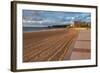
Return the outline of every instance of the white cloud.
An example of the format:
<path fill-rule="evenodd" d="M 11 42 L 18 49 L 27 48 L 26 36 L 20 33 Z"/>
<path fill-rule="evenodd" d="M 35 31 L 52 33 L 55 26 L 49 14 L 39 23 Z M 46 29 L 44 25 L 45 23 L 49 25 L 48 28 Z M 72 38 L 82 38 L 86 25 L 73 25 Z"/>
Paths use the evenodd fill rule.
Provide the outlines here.
<path fill-rule="evenodd" d="M 66 21 L 62 21 L 56 20 L 57 21 L 53 20 L 48 20 L 48 19 L 37 21 L 31 20 L 27 20 L 23 19 L 23 26 L 26 27 L 45 27 L 55 25 L 59 25 L 73 23 L 71 22 Z"/>

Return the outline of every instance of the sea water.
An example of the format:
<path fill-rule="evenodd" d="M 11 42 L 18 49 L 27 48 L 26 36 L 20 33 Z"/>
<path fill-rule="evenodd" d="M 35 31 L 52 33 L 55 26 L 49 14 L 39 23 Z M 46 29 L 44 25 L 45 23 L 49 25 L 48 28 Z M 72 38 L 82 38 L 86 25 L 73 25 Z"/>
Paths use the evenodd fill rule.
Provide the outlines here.
<path fill-rule="evenodd" d="M 55 28 L 43 27 L 23 27 L 23 32 L 31 32 L 44 30 L 53 29 Z"/>

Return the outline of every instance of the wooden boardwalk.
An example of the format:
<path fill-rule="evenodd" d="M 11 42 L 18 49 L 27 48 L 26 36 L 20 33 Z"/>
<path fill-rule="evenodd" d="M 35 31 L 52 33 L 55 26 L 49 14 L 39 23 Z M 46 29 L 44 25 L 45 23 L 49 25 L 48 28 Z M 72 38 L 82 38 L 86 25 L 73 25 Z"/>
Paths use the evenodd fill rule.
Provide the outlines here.
<path fill-rule="evenodd" d="M 23 44 L 23 62 L 32 62 L 47 61 L 57 61 L 64 60 L 66 56 L 66 60 L 67 59 L 70 59 L 70 54 L 68 53 L 71 53 L 71 49 L 69 48 L 73 41 L 73 39 L 75 39 L 78 33 L 76 30 L 71 28 L 69 29 L 64 28 L 64 29 L 51 30 L 36 32 L 23 33 L 23 41 L 24 39 Z"/>

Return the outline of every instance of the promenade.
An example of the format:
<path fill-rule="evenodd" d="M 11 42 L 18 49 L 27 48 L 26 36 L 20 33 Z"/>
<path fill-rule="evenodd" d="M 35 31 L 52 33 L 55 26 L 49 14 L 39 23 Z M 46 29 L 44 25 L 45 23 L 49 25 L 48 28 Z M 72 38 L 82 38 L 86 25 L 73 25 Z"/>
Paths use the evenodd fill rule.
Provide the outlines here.
<path fill-rule="evenodd" d="M 86 30 L 88 29 L 79 29 L 79 33 L 74 46 L 71 57 L 71 60 L 76 60 L 89 59 L 91 58 L 91 34 L 90 29 Z"/>

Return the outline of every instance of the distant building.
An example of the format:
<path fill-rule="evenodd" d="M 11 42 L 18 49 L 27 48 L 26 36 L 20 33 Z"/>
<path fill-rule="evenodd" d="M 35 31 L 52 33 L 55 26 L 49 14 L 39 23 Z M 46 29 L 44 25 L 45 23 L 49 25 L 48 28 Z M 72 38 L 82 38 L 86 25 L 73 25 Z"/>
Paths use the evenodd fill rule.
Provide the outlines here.
<path fill-rule="evenodd" d="M 90 22 L 78 21 L 74 21 L 74 27 L 89 27 L 90 28 L 91 27 L 91 23 Z"/>

